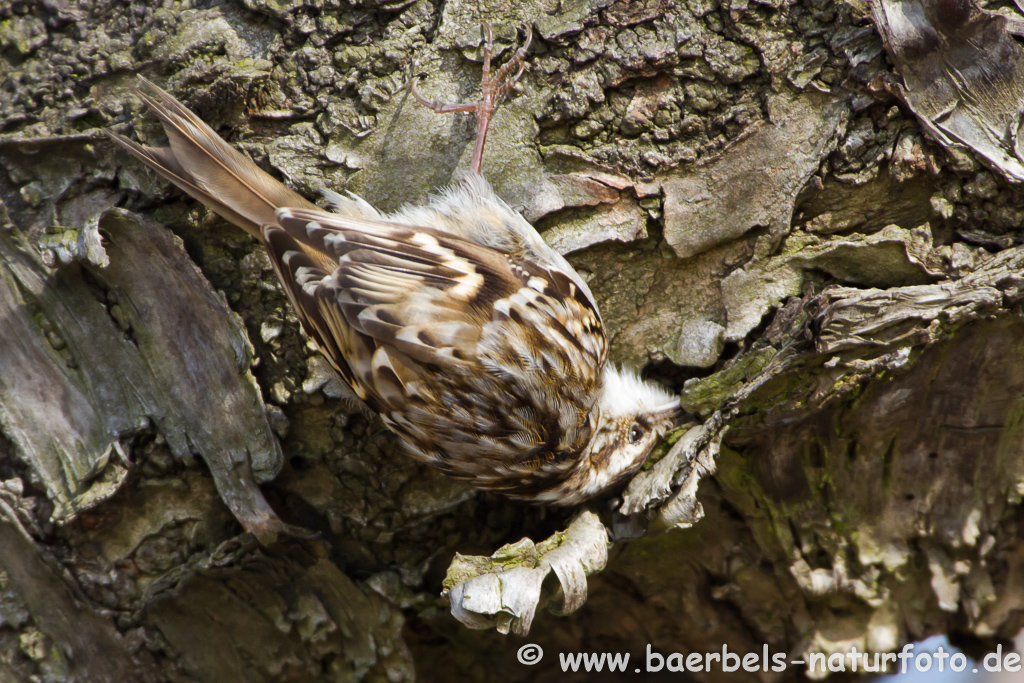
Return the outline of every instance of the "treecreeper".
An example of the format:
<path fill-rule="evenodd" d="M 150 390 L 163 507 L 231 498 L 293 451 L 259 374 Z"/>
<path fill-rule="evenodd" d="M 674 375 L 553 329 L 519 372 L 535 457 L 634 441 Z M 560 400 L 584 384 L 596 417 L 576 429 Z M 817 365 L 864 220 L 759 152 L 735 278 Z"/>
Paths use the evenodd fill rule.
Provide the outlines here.
<path fill-rule="evenodd" d="M 414 99 L 436 112 L 475 112 L 479 124 L 468 176 L 427 203 L 384 216 L 359 197 L 324 191 L 334 211 L 323 210 L 282 184 L 228 144 L 177 99 L 144 78 L 137 93 L 163 124 L 170 146 L 149 148 L 108 130 L 110 137 L 157 173 L 261 242 L 303 327 L 344 383 L 404 442 L 412 456 L 477 487 L 524 500 L 574 505 L 619 483 L 638 470 L 657 441 L 680 417 L 678 397 L 608 362 L 607 337 L 593 295 L 584 280 L 525 220 L 497 196 L 479 173 L 488 126 L 496 104 L 522 74 L 531 34 L 528 27 L 524 46 L 495 73 L 491 73 L 492 36 L 485 23 L 481 101 L 469 105 L 426 101 L 410 83 Z"/>

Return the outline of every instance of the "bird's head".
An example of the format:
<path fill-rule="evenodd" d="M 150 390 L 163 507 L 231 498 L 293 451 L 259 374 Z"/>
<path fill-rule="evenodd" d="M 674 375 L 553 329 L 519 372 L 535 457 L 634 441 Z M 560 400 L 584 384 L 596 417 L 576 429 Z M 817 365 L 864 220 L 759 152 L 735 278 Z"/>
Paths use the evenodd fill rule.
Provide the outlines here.
<path fill-rule="evenodd" d="M 669 429 L 677 425 L 682 415 L 678 397 L 651 383 L 643 381 L 633 372 L 616 368 L 610 364 L 604 368 L 600 393 L 593 410 L 594 422 L 593 435 L 574 472 L 560 487 L 559 503 L 570 504 L 581 502 L 622 481 L 640 468 L 653 448 Z"/>

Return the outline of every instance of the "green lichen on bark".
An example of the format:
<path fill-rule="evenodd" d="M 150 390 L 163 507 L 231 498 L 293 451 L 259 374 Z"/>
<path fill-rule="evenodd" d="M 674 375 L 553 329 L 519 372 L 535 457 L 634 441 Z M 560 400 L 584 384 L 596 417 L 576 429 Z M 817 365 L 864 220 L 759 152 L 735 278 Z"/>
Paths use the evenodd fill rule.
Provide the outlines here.
<path fill-rule="evenodd" d="M 0 230 L 16 230 L 49 288 L 83 270 L 107 279 L 105 292 L 138 280 L 124 269 L 150 263 L 150 254 L 103 264 L 119 234 L 103 221 L 154 218 L 183 238 L 184 251 L 242 321 L 225 320 L 251 344 L 262 421 L 257 431 L 285 456 L 258 467 L 268 505 L 290 523 L 320 535 L 265 549 L 244 542 L 223 497 L 259 490 L 233 467 L 145 411 L 103 438 L 125 451 L 98 448 L 71 477 L 50 476 L 13 433 L 0 434 L 0 475 L 8 504 L 37 554 L 80 592 L 89 612 L 104 614 L 94 640 L 112 662 L 152 666 L 153 680 L 220 679 L 242 669 L 250 679 L 404 680 L 436 674 L 524 681 L 537 673 L 514 662 L 511 642 L 461 630 L 437 597 L 454 553 L 485 557 L 522 537 L 559 539 L 572 511 L 523 507 L 473 492 L 415 464 L 379 425 L 348 406 L 319 369 L 263 255 L 246 238 L 115 154 L 96 134 L 110 126 L 157 145 L 159 130 L 130 92 L 137 71 L 166 86 L 261 165 L 312 198 L 321 186 L 354 191 L 386 211 L 424 198 L 454 179 L 470 153 L 474 129 L 469 117 L 440 117 L 413 105 L 404 88 L 413 75 L 430 98 L 471 101 L 479 87 L 479 20 L 493 23 L 500 53 L 507 54 L 529 21 L 536 40 L 523 81 L 496 115 L 483 170 L 499 194 L 537 224 L 588 278 L 608 326 L 612 360 L 636 366 L 680 392 L 700 422 L 642 474 L 647 495 L 626 520 L 601 509 L 617 538 L 692 525 L 615 545 L 607 569 L 583 582 L 590 600 L 571 617 L 538 616 L 531 636 L 551 653 L 570 650 L 757 650 L 764 641 L 780 652 L 884 650 L 943 629 L 992 642 L 1019 627 L 1021 480 L 1018 327 L 1021 192 L 964 149 L 944 148 L 899 100 L 881 38 L 863 3 L 628 2 L 346 3 L 316 0 L 155 6 L 92 0 L 70 4 L 16 1 L 0 10 Z M 67 636 L 28 602 L 0 552 L 0 677 L 58 679 L 82 664 L 54 644 Z M 47 356 L 71 374 L 84 371 L 72 324 L 27 299 L 16 311 Z M 161 303 L 113 301 L 85 279 L 84 290 L 114 337 L 153 332 L 134 309 Z M 196 398 L 189 419 L 208 420 L 220 388 Z M 215 348 L 247 374 L 246 351 L 224 344 Z M 527 564 L 484 564 L 484 573 L 538 564 L 539 550 Z M 223 466 L 217 486 L 195 453 Z M 224 628 L 204 627 L 203 606 L 214 608 Z M 709 458 L 719 471 L 695 487 Z"/>

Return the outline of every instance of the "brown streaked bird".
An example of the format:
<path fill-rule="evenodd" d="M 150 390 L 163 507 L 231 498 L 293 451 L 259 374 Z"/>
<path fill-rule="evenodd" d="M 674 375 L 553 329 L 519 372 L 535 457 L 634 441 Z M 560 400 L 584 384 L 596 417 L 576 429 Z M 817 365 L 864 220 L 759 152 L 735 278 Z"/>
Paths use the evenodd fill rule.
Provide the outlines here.
<path fill-rule="evenodd" d="M 415 99 L 436 112 L 475 111 L 479 123 L 469 177 L 426 204 L 383 216 L 361 199 L 324 191 L 336 211 L 324 211 L 270 176 L 233 148 L 171 95 L 142 78 L 139 95 L 164 125 L 170 147 L 149 148 L 110 131 L 110 137 L 166 179 L 257 239 L 267 250 L 276 273 L 303 326 L 344 383 L 404 441 L 414 457 L 475 486 L 523 500 L 575 505 L 625 479 L 640 467 L 656 441 L 679 417 L 678 398 L 607 362 L 607 338 L 590 289 L 566 260 L 543 241 L 534 228 L 494 194 L 479 172 L 489 120 L 497 101 L 519 78 L 530 39 L 492 78 L 490 71 L 492 36 L 486 24 L 481 102 L 469 105 L 428 102 L 410 85 Z"/>

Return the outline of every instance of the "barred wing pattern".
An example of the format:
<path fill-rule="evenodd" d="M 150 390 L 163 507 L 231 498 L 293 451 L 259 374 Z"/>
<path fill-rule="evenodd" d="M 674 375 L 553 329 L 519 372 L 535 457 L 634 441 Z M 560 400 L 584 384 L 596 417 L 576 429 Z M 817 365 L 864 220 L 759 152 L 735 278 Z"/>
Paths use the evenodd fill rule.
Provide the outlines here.
<path fill-rule="evenodd" d="M 275 223 L 263 226 L 263 236 L 279 276 L 305 326 L 343 379 L 414 450 L 414 455 L 449 474 L 510 495 L 528 497 L 568 477 L 591 439 L 597 419 L 595 405 L 608 348 L 596 306 L 572 279 L 560 271 L 443 232 L 387 221 L 334 214 L 315 209 L 278 209 Z"/>
<path fill-rule="evenodd" d="M 300 321 L 344 380 L 422 460 L 471 483 L 519 498 L 563 504 L 577 503 L 623 480 L 639 468 L 655 442 L 679 417 L 678 398 L 606 362 L 606 340 L 589 287 L 564 258 L 545 243 L 535 229 L 496 196 L 477 172 L 423 205 L 408 207 L 385 218 L 361 199 L 328 193 L 339 213 L 326 213 L 261 170 L 173 97 L 143 78 L 138 95 L 157 114 L 168 136 L 169 148 L 147 147 L 109 130 L 109 137 L 169 181 L 254 236 L 264 245 Z"/>

